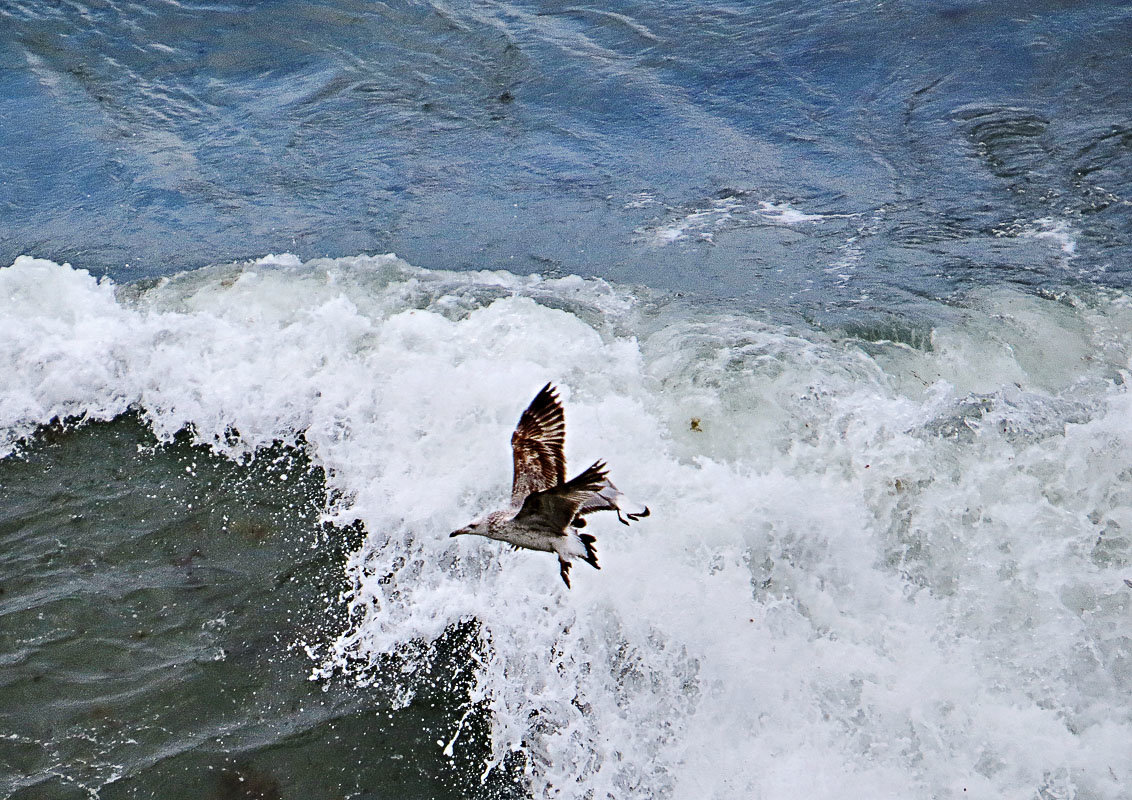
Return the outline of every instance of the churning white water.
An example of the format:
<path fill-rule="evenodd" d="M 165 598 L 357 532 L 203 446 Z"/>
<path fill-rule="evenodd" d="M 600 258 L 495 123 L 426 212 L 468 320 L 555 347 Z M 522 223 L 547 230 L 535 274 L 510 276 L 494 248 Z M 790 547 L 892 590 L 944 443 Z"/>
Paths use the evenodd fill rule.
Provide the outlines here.
<path fill-rule="evenodd" d="M 1132 565 L 1132 411 L 1127 385 L 1132 344 L 1132 304 L 1120 293 L 1050 299 L 989 290 L 948 311 L 919 347 L 769 324 L 749 315 L 700 309 L 595 281 L 422 271 L 386 255 L 301 263 L 289 256 L 189 273 L 149 285 L 116 287 L 67 266 L 22 257 L 0 274 L 0 454 L 52 418 L 108 419 L 136 406 L 163 439 L 190 425 L 197 438 L 234 457 L 301 433 L 335 498 L 326 515 L 335 522 L 363 521 L 369 537 L 348 564 L 353 626 L 330 645 L 312 644 L 313 678 L 372 674 L 356 667 L 398 652 L 410 666 L 449 625 L 476 619 L 481 640 L 473 699 L 490 708 L 495 761 L 522 749 L 533 795 L 566 798 L 1128 798 L 1132 781 Z M 552 557 L 446 535 L 510 491 L 510 430 L 536 390 L 549 379 L 559 386 L 566 405 L 570 472 L 604 457 L 619 488 L 651 505 L 652 516 L 627 529 L 610 516 L 593 520 L 603 570 L 576 567 L 572 592 L 562 586 Z M 459 729 L 435 744 L 459 749 Z"/>

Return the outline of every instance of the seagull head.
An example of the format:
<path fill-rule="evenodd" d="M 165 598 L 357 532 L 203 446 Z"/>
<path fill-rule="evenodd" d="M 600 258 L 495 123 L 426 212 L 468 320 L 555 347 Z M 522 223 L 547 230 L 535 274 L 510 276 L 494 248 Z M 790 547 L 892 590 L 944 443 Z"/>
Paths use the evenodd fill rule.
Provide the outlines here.
<path fill-rule="evenodd" d="M 487 525 L 486 521 L 482 520 L 474 520 L 467 525 L 450 533 L 450 538 L 462 535 L 473 534 L 482 535 L 486 535 Z"/>

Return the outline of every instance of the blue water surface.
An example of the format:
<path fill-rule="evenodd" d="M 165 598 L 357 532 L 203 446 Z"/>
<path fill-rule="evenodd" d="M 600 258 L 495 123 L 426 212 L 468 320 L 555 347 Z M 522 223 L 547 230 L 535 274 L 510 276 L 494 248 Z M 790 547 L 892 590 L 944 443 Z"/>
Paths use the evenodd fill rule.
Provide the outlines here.
<path fill-rule="evenodd" d="M 307 258 L 393 251 L 420 267 L 591 275 L 698 295 L 788 306 L 803 314 L 897 312 L 959 296 L 972 286 L 1003 282 L 1049 292 L 1085 284 L 1128 285 L 1132 225 L 1132 5 L 1119 2 L 745 2 L 626 0 L 592 5 L 560 2 L 163 2 L 3 0 L 0 4 L 0 264 L 28 253 L 129 280 L 286 250 Z"/>

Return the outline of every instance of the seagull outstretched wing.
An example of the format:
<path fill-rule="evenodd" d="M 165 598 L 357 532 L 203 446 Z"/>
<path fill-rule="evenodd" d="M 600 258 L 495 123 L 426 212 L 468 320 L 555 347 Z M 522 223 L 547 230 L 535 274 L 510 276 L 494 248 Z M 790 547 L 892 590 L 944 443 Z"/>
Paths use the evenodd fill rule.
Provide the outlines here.
<path fill-rule="evenodd" d="M 511 504 L 518 507 L 530 494 L 553 488 L 563 483 L 565 479 L 565 460 L 563 452 L 565 437 L 565 423 L 564 412 L 554 387 L 548 382 L 536 396 L 522 415 L 511 439 L 513 452 L 514 472 Z"/>
<path fill-rule="evenodd" d="M 599 460 L 577 476 L 569 481 L 544 490 L 534 491 L 525 498 L 521 509 L 514 519 L 516 523 L 529 525 L 536 520 L 547 530 L 559 535 L 565 535 L 565 529 L 574 518 L 579 508 L 594 492 L 598 491 L 605 485 L 607 478 L 605 462 Z"/>

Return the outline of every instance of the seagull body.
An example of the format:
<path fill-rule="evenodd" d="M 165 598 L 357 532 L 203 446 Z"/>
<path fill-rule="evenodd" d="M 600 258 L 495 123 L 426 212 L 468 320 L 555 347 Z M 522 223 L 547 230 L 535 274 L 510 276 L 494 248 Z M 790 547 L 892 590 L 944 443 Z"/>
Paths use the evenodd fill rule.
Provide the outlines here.
<path fill-rule="evenodd" d="M 449 536 L 472 534 L 507 542 L 515 548 L 556 553 L 562 579 L 569 589 L 571 561 L 579 558 L 599 570 L 594 536 L 579 531 L 586 525 L 585 516 L 597 511 L 614 510 L 623 524 L 650 515 L 647 507 L 632 513 L 624 512 L 625 498 L 608 479 L 604 462 L 599 460 L 571 480 L 565 481 L 566 466 L 563 452 L 565 437 L 564 412 L 554 387 L 548 383 L 537 395 L 522 415 L 511 440 L 513 453 L 514 473 L 511 500 L 508 508 L 487 513 Z"/>

